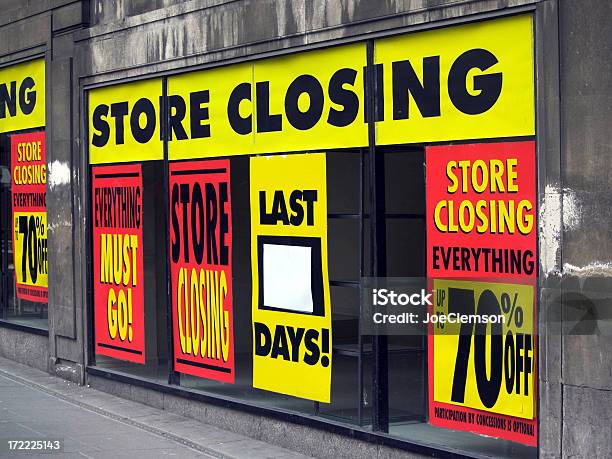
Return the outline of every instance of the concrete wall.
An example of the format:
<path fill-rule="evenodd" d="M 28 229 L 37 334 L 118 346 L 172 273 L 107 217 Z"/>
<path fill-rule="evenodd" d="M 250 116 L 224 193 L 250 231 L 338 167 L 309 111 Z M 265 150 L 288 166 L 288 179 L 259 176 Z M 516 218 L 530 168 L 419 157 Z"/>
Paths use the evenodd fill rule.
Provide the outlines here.
<path fill-rule="evenodd" d="M 312 44 L 401 27 L 504 9 L 515 6 L 536 3 L 538 0 L 466 0 L 462 1 L 422 0 L 248 0 L 241 1 L 213 0 L 174 1 L 93 0 L 91 8 L 91 27 L 77 35 L 84 54 L 90 60 L 80 70 L 88 83 L 130 76 L 255 55 L 259 53 Z M 159 4 L 170 4 L 167 8 L 157 9 Z"/>
<path fill-rule="evenodd" d="M 49 355 L 48 348 L 48 337 L 40 335 L 22 332 L 22 331 L 0 327 L 0 356 L 47 372 L 47 364 Z"/>
<path fill-rule="evenodd" d="M 74 167 L 73 155 L 78 154 L 80 140 L 78 127 L 80 112 L 72 108 L 78 105 L 79 91 L 74 79 L 74 45 L 73 32 L 84 25 L 84 20 L 88 18 L 88 2 L 69 0 L 2 0 L 0 11 L 0 64 L 41 55 L 45 55 L 47 70 L 46 118 L 48 175 L 47 196 L 49 267 L 49 337 L 40 342 L 41 337 L 18 340 L 20 347 L 14 355 L 19 356 L 21 352 L 39 356 L 45 355 L 44 366 L 38 362 L 34 365 L 55 372 L 57 367 L 63 369 L 72 366 L 74 370 L 69 372 L 71 379 L 83 380 L 84 347 L 83 334 L 83 304 L 81 284 L 82 265 L 75 263 L 74 254 L 80 252 L 81 243 L 75 230 L 74 216 L 78 214 L 73 210 L 81 204 L 78 198 L 79 180 L 78 167 Z M 15 338 L 17 332 L 3 330 L 0 340 Z M 10 358 L 10 354 L 2 354 Z"/>
<path fill-rule="evenodd" d="M 561 173 L 563 196 L 563 228 L 561 252 L 566 296 L 579 287 L 600 319 L 607 315 L 607 320 L 599 321 L 593 333 L 563 336 L 561 360 L 563 431 L 562 449 L 564 457 L 609 457 L 612 447 L 612 313 L 612 209 L 612 146 L 610 134 L 612 115 L 612 33 L 610 22 L 612 15 L 612 2 L 589 0 L 578 2 L 562 0 L 560 4 L 560 27 Z"/>

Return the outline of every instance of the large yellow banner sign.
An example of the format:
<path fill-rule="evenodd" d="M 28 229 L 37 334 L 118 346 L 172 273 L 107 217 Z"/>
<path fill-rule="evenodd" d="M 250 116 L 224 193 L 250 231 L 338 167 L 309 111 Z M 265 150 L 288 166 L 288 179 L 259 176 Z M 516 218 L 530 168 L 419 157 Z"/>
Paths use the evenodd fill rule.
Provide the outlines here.
<path fill-rule="evenodd" d="M 364 82 L 366 62 L 366 45 L 361 43 L 317 50 L 168 77 L 167 116 L 168 155 L 171 160 L 235 155 L 360 147 L 368 145 Z M 376 143 L 381 144 L 399 144 L 502 137 L 531 136 L 535 134 L 533 39 L 532 15 L 521 15 L 381 39 L 375 42 L 376 118 Z M 163 155 L 160 135 L 161 79 L 90 90 L 89 102 L 91 162 L 116 162 L 159 158 Z"/>
<path fill-rule="evenodd" d="M 253 383 L 254 387 L 322 402 L 330 402 L 332 355 L 331 312 L 328 273 L 327 236 L 326 158 L 324 153 L 253 157 L 250 162 L 251 236 L 252 261 Z"/>
<path fill-rule="evenodd" d="M 163 159 L 163 145 L 160 133 L 160 104 L 162 93 L 162 84 L 161 79 L 154 79 L 139 82 L 107 87 L 89 91 L 89 152 L 91 164 L 124 162 Z"/>
<path fill-rule="evenodd" d="M 168 83 L 170 118 L 170 130 L 169 159 L 184 159 L 196 157 L 361 146 L 367 145 L 367 126 L 364 121 L 363 88 L 363 69 L 366 63 L 365 45 L 360 44 L 307 52 L 245 64 L 236 65 L 170 77 Z"/>
<path fill-rule="evenodd" d="M 37 59 L 31 61 L 0 69 L 0 132 L 8 132 L 45 126 L 45 59 Z"/>
<path fill-rule="evenodd" d="M 533 40 L 532 15 L 521 15 L 378 40 L 375 45 L 375 62 L 383 66 L 384 121 L 377 123 L 377 144 L 390 144 L 535 135 Z"/>

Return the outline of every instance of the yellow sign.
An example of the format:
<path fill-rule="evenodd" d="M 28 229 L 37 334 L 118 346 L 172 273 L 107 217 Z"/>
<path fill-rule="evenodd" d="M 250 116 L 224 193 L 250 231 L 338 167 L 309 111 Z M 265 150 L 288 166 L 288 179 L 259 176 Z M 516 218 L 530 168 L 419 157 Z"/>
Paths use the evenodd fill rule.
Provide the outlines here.
<path fill-rule="evenodd" d="M 375 62 L 383 65 L 384 120 L 377 123 L 377 144 L 417 143 L 437 141 L 535 135 L 533 33 L 532 15 L 521 15 L 387 38 L 375 42 Z"/>
<path fill-rule="evenodd" d="M 253 151 L 254 140 L 251 126 L 253 109 L 251 98 L 252 65 L 248 63 L 189 73 L 168 78 L 169 134 L 169 159 L 173 160 L 249 153 Z"/>
<path fill-rule="evenodd" d="M 363 71 L 365 64 L 365 45 L 360 44 L 307 52 L 245 64 L 236 65 L 170 77 L 168 81 L 170 120 L 169 160 L 175 159 L 330 148 L 341 148 L 367 145 L 367 126 L 364 120 Z"/>
<path fill-rule="evenodd" d="M 0 69 L 0 132 L 8 132 L 45 126 L 45 59 L 38 59 Z"/>
<path fill-rule="evenodd" d="M 13 212 L 14 224 L 14 259 L 16 283 L 19 285 L 46 288 L 48 287 L 47 236 L 46 232 L 47 226 L 47 212 Z"/>
<path fill-rule="evenodd" d="M 362 147 L 368 145 L 368 126 L 365 114 L 365 86 L 366 46 L 360 43 L 311 51 L 168 77 L 168 120 L 163 122 L 168 134 L 168 155 L 170 160 L 250 154 Z M 381 39 L 375 42 L 376 117 L 376 143 L 384 145 L 535 135 L 533 25 L 532 15 L 521 15 Z M 161 79 L 156 79 L 89 91 L 89 127 L 90 163 L 100 163 L 160 159 L 163 151 L 160 135 Z"/>
<path fill-rule="evenodd" d="M 363 69 L 366 64 L 365 44 L 355 44 L 261 61 L 254 65 L 254 76 L 257 108 L 256 113 L 257 132 L 255 138 L 255 153 L 355 147 L 368 145 L 367 126 L 364 119 Z"/>
<path fill-rule="evenodd" d="M 160 135 L 160 104 L 162 93 L 162 87 L 161 78 L 90 90 L 89 95 L 89 152 L 91 164 L 126 162 L 163 159 L 163 145 Z"/>
<path fill-rule="evenodd" d="M 434 326 L 434 401 L 532 420 L 534 416 L 534 386 L 536 357 L 534 335 L 534 287 L 530 285 L 435 279 L 434 284 L 435 295 L 434 312 L 437 316 L 452 319 L 455 314 L 465 322 L 437 322 Z"/>
<path fill-rule="evenodd" d="M 251 216 L 253 351 L 253 387 L 312 400 L 330 403 L 332 355 L 331 314 L 328 272 L 327 239 L 326 157 L 324 153 L 252 157 L 250 163 L 251 185 Z"/>

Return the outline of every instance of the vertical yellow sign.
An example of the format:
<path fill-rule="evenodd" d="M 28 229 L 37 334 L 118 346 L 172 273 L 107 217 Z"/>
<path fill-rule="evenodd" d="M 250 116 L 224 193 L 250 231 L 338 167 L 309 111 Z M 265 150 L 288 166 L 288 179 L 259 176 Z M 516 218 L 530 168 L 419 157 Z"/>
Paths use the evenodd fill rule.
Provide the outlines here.
<path fill-rule="evenodd" d="M 250 160 L 251 237 L 253 288 L 252 296 L 253 338 L 253 387 L 322 402 L 330 403 L 332 354 L 331 313 L 328 272 L 327 237 L 326 154 L 318 153 L 255 157 Z"/>

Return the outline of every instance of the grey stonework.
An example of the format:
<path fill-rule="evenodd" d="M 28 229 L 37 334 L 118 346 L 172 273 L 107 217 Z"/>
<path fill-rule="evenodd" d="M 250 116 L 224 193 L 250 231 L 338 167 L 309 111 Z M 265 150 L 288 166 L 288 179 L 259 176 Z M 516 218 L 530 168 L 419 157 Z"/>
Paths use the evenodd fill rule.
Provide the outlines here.
<path fill-rule="evenodd" d="M 531 6 L 535 8 L 536 39 L 538 170 L 541 313 L 539 375 L 540 457 L 606 457 L 612 453 L 612 359 L 612 336 L 561 335 L 548 329 L 546 324 L 561 308 L 563 295 L 599 292 L 597 308 L 612 308 L 612 239 L 609 227 L 612 221 L 612 144 L 610 134 L 612 115 L 612 35 L 610 23 L 612 2 L 597 0 L 249 0 L 241 1 L 219 0 L 0 0 L 0 65 L 44 54 L 47 65 L 47 105 L 48 161 L 70 166 L 70 181 L 48 188 L 49 254 L 49 338 L 0 327 L 0 355 L 84 383 L 85 377 L 87 330 L 86 303 L 87 265 L 85 224 L 87 187 L 84 140 L 83 86 L 234 60 L 384 33 L 397 28 L 412 30 L 462 19 L 477 19 L 496 12 L 514 11 Z M 185 400 L 165 398 L 132 385 L 123 396 L 162 408 L 181 411 L 198 409 Z M 104 380 L 95 377 L 96 386 L 104 390 Z M 283 442 L 283 434 L 266 440 Z"/>

